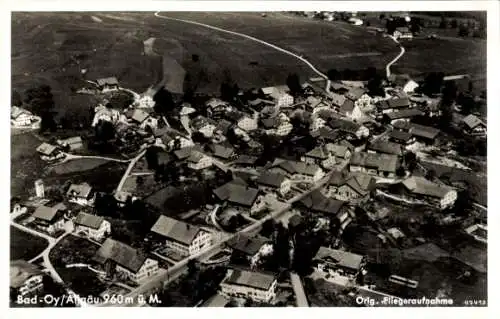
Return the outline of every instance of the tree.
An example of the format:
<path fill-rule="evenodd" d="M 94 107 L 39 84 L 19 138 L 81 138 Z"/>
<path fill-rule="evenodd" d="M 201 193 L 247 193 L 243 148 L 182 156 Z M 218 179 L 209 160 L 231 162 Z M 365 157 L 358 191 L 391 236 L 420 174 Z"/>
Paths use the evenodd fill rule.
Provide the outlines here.
<path fill-rule="evenodd" d="M 299 77 L 297 73 L 292 73 L 287 76 L 286 83 L 290 91 L 291 95 L 296 96 L 300 94 L 301 94 L 302 90 L 302 86 L 301 86 Z"/>
<path fill-rule="evenodd" d="M 403 158 L 406 166 L 410 172 L 413 172 L 416 167 L 417 163 L 417 158 L 415 153 L 410 151 L 405 153 Z"/>
<path fill-rule="evenodd" d="M 198 268 L 197 264 L 195 259 L 189 259 L 187 263 L 188 273 L 190 276 L 197 272 Z"/>
<path fill-rule="evenodd" d="M 112 123 L 107 121 L 101 120 L 100 120 L 95 127 L 95 135 L 96 139 L 100 142 L 106 143 L 113 139 L 115 136 L 115 129 Z"/>
<path fill-rule="evenodd" d="M 384 20 L 386 16 L 384 15 L 386 14 L 380 14 L 379 19 L 380 20 Z"/>
<path fill-rule="evenodd" d="M 129 92 L 120 90 L 113 93 L 113 94 L 109 100 L 109 105 L 113 108 L 120 110 L 126 109 L 127 108 L 134 103 L 134 99 L 133 95 Z"/>
<path fill-rule="evenodd" d="M 458 23 L 456 19 L 453 19 L 451 22 L 451 27 L 452 29 L 456 29 L 458 25 Z"/>
<path fill-rule="evenodd" d="M 148 167 L 148 169 L 151 169 L 156 170 L 158 167 L 158 155 L 159 149 L 156 147 L 150 147 L 146 150 L 146 154 L 145 155 Z"/>
<path fill-rule="evenodd" d="M 458 89 L 456 84 L 455 81 L 447 81 L 443 89 L 442 94 L 442 103 L 449 105 L 453 103 L 456 100 L 457 96 Z"/>
<path fill-rule="evenodd" d="M 458 36 L 461 37 L 467 37 L 469 34 L 469 30 L 466 25 L 462 24 L 461 24 L 458 31 Z"/>
<path fill-rule="evenodd" d="M 396 175 L 399 177 L 404 177 L 406 173 L 404 168 L 401 166 L 399 166 L 396 170 Z"/>
<path fill-rule="evenodd" d="M 11 100 L 11 105 L 16 106 L 21 106 L 23 104 L 21 95 L 15 90 L 12 91 Z"/>
<path fill-rule="evenodd" d="M 441 92 L 441 90 L 443 83 L 444 73 L 430 72 L 432 73 L 427 74 L 424 80 L 424 82 L 422 88 L 422 92 L 426 95 L 431 96 Z"/>
<path fill-rule="evenodd" d="M 439 28 L 443 29 L 447 28 L 447 20 L 443 17 L 441 17 L 441 22 L 440 20 Z"/>
<path fill-rule="evenodd" d="M 379 75 L 375 74 L 372 78 L 369 79 L 367 84 L 368 94 L 371 96 L 384 96 L 385 94 L 382 84 L 382 79 Z"/>
<path fill-rule="evenodd" d="M 153 101 L 155 102 L 154 109 L 155 112 L 162 115 L 166 115 L 173 109 L 175 105 L 172 94 L 167 90 L 163 87 L 155 93 L 153 97 Z"/>
<path fill-rule="evenodd" d="M 328 79 L 332 81 L 337 81 L 341 79 L 341 73 L 335 69 L 329 69 L 327 73 Z"/>
<path fill-rule="evenodd" d="M 395 31 L 397 27 L 395 20 L 391 18 L 386 20 L 386 27 L 387 33 L 392 35 Z"/>

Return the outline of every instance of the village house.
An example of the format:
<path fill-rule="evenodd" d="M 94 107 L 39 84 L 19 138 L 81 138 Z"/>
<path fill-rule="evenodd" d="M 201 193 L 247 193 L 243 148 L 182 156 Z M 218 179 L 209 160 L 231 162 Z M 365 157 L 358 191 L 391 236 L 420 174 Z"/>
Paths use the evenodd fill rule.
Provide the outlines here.
<path fill-rule="evenodd" d="M 367 173 L 371 175 L 377 175 L 383 177 L 390 178 L 394 178 L 396 175 L 396 171 L 400 164 L 399 156 L 393 155 L 384 154 L 361 152 L 356 152 L 351 155 L 349 166 L 349 170 L 352 172 L 362 172 Z"/>
<path fill-rule="evenodd" d="M 417 124 L 411 123 L 410 126 L 409 132 L 416 141 L 430 145 L 435 144 L 436 140 L 440 133 L 440 130 L 432 127 Z"/>
<path fill-rule="evenodd" d="M 391 142 L 399 144 L 405 147 L 410 145 L 414 143 L 415 141 L 415 137 L 413 136 L 408 132 L 398 130 L 394 129 L 388 135 L 390 143 Z"/>
<path fill-rule="evenodd" d="M 333 106 L 338 109 L 342 107 L 342 106 L 345 102 L 347 98 L 344 95 L 335 93 L 336 92 L 329 92 L 327 95 Z"/>
<path fill-rule="evenodd" d="M 272 254 L 273 250 L 272 241 L 265 237 L 258 235 L 251 237 L 245 235 L 241 235 L 228 242 L 228 246 L 231 250 L 233 259 L 238 260 L 246 260 L 252 268 L 253 267 L 257 266 L 261 259 L 261 258 Z"/>
<path fill-rule="evenodd" d="M 140 284 L 150 277 L 156 274 L 159 269 L 158 261 L 149 258 L 142 252 L 123 243 L 110 238 L 107 238 L 95 254 L 94 259 L 96 261 L 104 267 L 108 276 L 113 276 L 116 272 L 121 277 L 123 277 L 137 284 Z"/>
<path fill-rule="evenodd" d="M 465 232 L 475 240 L 481 243 L 486 244 L 487 244 L 487 225 L 481 224 L 473 224 L 465 229 Z"/>
<path fill-rule="evenodd" d="M 415 81 L 407 74 L 391 74 L 388 79 L 395 87 L 400 89 L 407 94 L 412 93 L 416 90 L 415 89 L 419 87 L 419 84 Z"/>
<path fill-rule="evenodd" d="M 294 101 L 294 97 L 287 93 L 288 89 L 288 87 L 284 85 L 280 86 L 278 86 L 262 88 L 262 92 L 266 95 L 270 96 L 274 101 L 279 108 L 282 108 L 287 107 L 293 105 Z"/>
<path fill-rule="evenodd" d="M 209 232 L 204 230 L 197 226 L 193 225 L 162 215 L 158 219 L 151 229 L 151 231 L 163 240 L 165 240 L 166 247 L 175 251 L 183 256 L 190 256 L 198 253 L 210 247 L 212 240 L 212 234 Z"/>
<path fill-rule="evenodd" d="M 258 114 L 257 112 L 255 117 L 251 117 L 245 114 L 243 114 L 238 118 L 237 122 L 237 126 L 241 129 L 247 132 L 250 131 L 256 130 L 258 127 L 258 117 L 257 119 Z"/>
<path fill-rule="evenodd" d="M 220 144 L 212 144 L 208 146 L 209 150 L 213 155 L 215 157 L 228 161 L 232 159 L 237 155 L 232 147 L 225 146 Z"/>
<path fill-rule="evenodd" d="M 65 157 L 64 153 L 59 150 L 58 147 L 47 143 L 42 143 L 41 145 L 37 147 L 36 151 L 40 154 L 41 159 L 45 161 L 54 161 Z"/>
<path fill-rule="evenodd" d="M 463 128 L 464 132 L 465 132 L 472 135 L 486 135 L 487 133 L 487 128 L 486 123 L 476 116 L 472 114 L 470 114 L 462 119 L 461 124 Z"/>
<path fill-rule="evenodd" d="M 72 202 L 80 205 L 87 206 L 92 206 L 94 202 L 95 198 L 95 194 L 92 189 L 92 187 L 87 183 L 85 182 L 80 184 L 71 184 L 71 185 L 66 193 L 69 202 Z"/>
<path fill-rule="evenodd" d="M 227 274 L 223 281 L 220 284 L 221 294 L 229 298 L 235 297 L 236 298 L 248 298 L 256 302 L 263 302 L 268 303 L 273 301 L 276 297 L 277 278 L 273 275 L 260 272 L 236 269 L 228 269 Z"/>
<path fill-rule="evenodd" d="M 189 169 L 190 168 L 196 170 L 201 170 L 210 167 L 213 163 L 211 158 L 199 152 L 195 151 L 193 151 L 187 159 Z"/>
<path fill-rule="evenodd" d="M 104 92 L 108 91 L 115 90 L 119 89 L 119 85 L 118 81 L 116 77 L 106 77 L 108 78 L 104 78 L 98 79 L 96 80 L 98 88 L 102 91 Z"/>
<path fill-rule="evenodd" d="M 313 262 L 317 271 L 332 275 L 332 276 L 339 275 L 346 277 L 352 280 L 355 280 L 359 273 L 363 271 L 366 262 L 363 256 L 348 252 L 347 251 L 337 250 L 321 246 L 313 259 Z"/>
<path fill-rule="evenodd" d="M 279 172 L 294 180 L 302 180 L 305 182 L 310 182 L 314 183 L 318 181 L 323 177 L 325 173 L 318 165 L 314 164 L 310 164 L 303 162 L 299 162 L 286 160 L 278 158 L 270 165 L 269 170 L 271 172 Z"/>
<path fill-rule="evenodd" d="M 200 147 L 197 145 L 194 146 L 186 147 L 178 149 L 174 151 L 173 152 L 174 157 L 176 160 L 181 161 L 185 160 L 189 158 L 193 152 L 198 152 L 200 151 Z"/>
<path fill-rule="evenodd" d="M 259 176 L 256 180 L 256 182 L 262 190 L 266 192 L 273 191 L 277 191 L 279 194 L 284 195 L 290 191 L 291 187 L 291 181 L 284 175 L 280 173 L 265 172 Z"/>
<path fill-rule="evenodd" d="M 369 175 L 360 173 L 350 173 L 343 171 L 334 171 L 325 188 L 324 195 L 342 201 L 358 201 L 368 199 L 372 190 L 375 188 L 375 179 Z"/>
<path fill-rule="evenodd" d="M 290 119 L 284 113 L 280 113 L 275 117 L 265 118 L 260 120 L 263 128 L 266 129 L 266 134 L 271 135 L 286 136 L 292 132 L 294 126 L 290 123 Z"/>
<path fill-rule="evenodd" d="M 352 211 L 346 203 L 346 202 L 332 198 L 326 197 L 321 190 L 314 190 L 293 205 L 306 214 L 314 213 L 313 214 L 330 219 L 333 217 L 336 218 L 343 229 L 353 220 Z"/>
<path fill-rule="evenodd" d="M 60 230 L 64 229 L 65 222 L 64 217 L 64 213 L 67 208 L 63 203 L 60 203 L 51 207 L 42 205 L 37 207 L 31 217 L 35 218 L 34 219 L 34 223 L 35 227 L 51 235 L 53 235 Z"/>
<path fill-rule="evenodd" d="M 275 104 L 274 102 L 267 100 L 259 98 L 256 99 L 248 101 L 248 105 L 253 109 L 260 112 L 264 110 L 264 109 L 268 107 L 273 107 L 274 109 Z"/>
<path fill-rule="evenodd" d="M 149 113 L 142 109 L 134 109 L 129 112 L 128 111 L 128 115 L 132 121 L 133 122 L 138 124 L 140 128 L 144 130 L 145 130 L 147 126 L 153 132 L 157 129 L 158 125 L 158 120 L 150 115 Z"/>
<path fill-rule="evenodd" d="M 83 234 L 89 238 L 93 239 L 97 241 L 101 241 L 105 237 L 111 233 L 111 226 L 109 222 L 105 220 L 102 216 L 98 216 L 90 214 L 81 211 L 73 222 L 75 232 L 78 233 Z"/>
<path fill-rule="evenodd" d="M 95 112 L 93 120 L 91 126 L 94 127 L 100 122 L 98 121 L 104 121 L 109 122 L 115 125 L 120 121 L 123 120 L 122 117 L 121 113 L 117 110 L 110 107 L 104 106 L 106 105 L 99 104 L 99 105 L 95 107 L 94 112 Z"/>
<path fill-rule="evenodd" d="M 328 123 L 328 124 L 332 129 L 341 131 L 342 132 L 350 134 L 358 138 L 368 137 L 369 135 L 369 129 L 365 126 L 352 122 L 348 120 L 336 118 L 332 118 Z"/>
<path fill-rule="evenodd" d="M 217 98 L 211 98 L 211 99 L 207 101 L 205 105 L 207 108 L 207 116 L 212 119 L 218 119 L 222 117 L 228 112 L 232 111 L 232 107 L 227 103 Z"/>
<path fill-rule="evenodd" d="M 317 164 L 326 169 L 332 168 L 336 163 L 335 156 L 329 152 L 326 146 L 320 145 L 305 154 L 301 157 L 301 161 L 310 164 Z"/>
<path fill-rule="evenodd" d="M 413 38 L 413 34 L 412 33 L 408 27 L 397 27 L 393 34 L 393 36 L 397 39 L 411 39 Z"/>
<path fill-rule="evenodd" d="M 326 150 L 330 153 L 336 158 L 335 162 L 343 160 L 348 159 L 349 159 L 351 155 L 351 152 L 348 146 L 344 145 L 336 144 L 332 143 L 328 143 L 324 146 L 326 146 Z"/>
<path fill-rule="evenodd" d="M 213 192 L 216 198 L 217 199 L 224 202 L 228 205 L 246 211 L 250 211 L 251 214 L 260 211 L 266 207 L 266 204 L 259 195 L 259 190 L 255 188 L 249 187 L 246 183 L 233 180 L 215 189 Z"/>
<path fill-rule="evenodd" d="M 82 148 L 83 148 L 83 142 L 81 137 L 79 136 L 74 136 L 76 137 L 72 137 L 60 140 L 57 140 L 57 143 L 62 147 L 68 147 L 70 151 L 78 150 Z"/>
<path fill-rule="evenodd" d="M 389 122 L 393 125 L 396 122 L 402 121 L 406 121 L 409 122 L 412 118 L 425 115 L 422 111 L 412 108 L 408 108 L 410 109 L 404 109 L 397 111 L 384 114 L 384 119 Z"/>
<path fill-rule="evenodd" d="M 12 106 L 11 109 L 11 125 L 17 127 L 27 126 L 31 126 L 36 119 L 33 115 L 32 113 L 25 109 L 21 108 L 17 106 Z"/>
<path fill-rule="evenodd" d="M 408 109 L 410 106 L 410 100 L 406 97 L 402 98 L 390 98 L 379 102 L 378 105 L 379 110 L 384 114 L 390 113 L 392 112 L 396 112 L 403 109 Z"/>
<path fill-rule="evenodd" d="M 317 116 L 315 117 L 314 117 L 310 126 L 310 129 L 311 133 L 317 132 L 321 128 L 326 126 L 326 121 L 322 118 L 318 116 Z"/>
<path fill-rule="evenodd" d="M 441 116 L 442 114 L 440 103 L 440 100 L 436 99 L 432 99 L 434 100 L 428 100 L 425 105 L 424 108 L 424 110 L 427 116 L 431 118 L 435 118 Z"/>
<path fill-rule="evenodd" d="M 39 266 L 29 263 L 24 260 L 15 260 L 10 262 L 10 295 L 15 298 L 18 296 L 25 297 L 29 297 L 40 293 L 44 290 L 43 279 L 44 275 L 42 271 Z"/>
<path fill-rule="evenodd" d="M 457 198 L 457 192 L 453 188 L 446 186 L 437 184 L 430 181 L 422 177 L 414 176 L 408 178 L 401 183 L 404 188 L 399 190 L 405 195 L 418 199 L 423 199 L 431 202 L 437 204 L 438 208 L 444 209 L 453 206 Z"/>
<path fill-rule="evenodd" d="M 191 120 L 190 124 L 192 128 L 195 132 L 199 132 L 203 134 L 205 137 L 210 138 L 212 137 L 216 128 L 215 124 L 209 119 L 201 116 L 199 116 Z"/>
<path fill-rule="evenodd" d="M 256 163 L 259 158 L 255 156 L 252 156 L 244 154 L 239 154 L 235 155 L 237 156 L 236 160 L 232 162 L 232 165 L 240 167 L 248 167 L 252 168 L 256 167 Z"/>
<path fill-rule="evenodd" d="M 370 142 L 366 147 L 366 151 L 369 153 L 374 153 L 387 154 L 401 156 L 403 155 L 402 146 L 399 144 L 386 141 L 378 140 L 374 142 Z"/>

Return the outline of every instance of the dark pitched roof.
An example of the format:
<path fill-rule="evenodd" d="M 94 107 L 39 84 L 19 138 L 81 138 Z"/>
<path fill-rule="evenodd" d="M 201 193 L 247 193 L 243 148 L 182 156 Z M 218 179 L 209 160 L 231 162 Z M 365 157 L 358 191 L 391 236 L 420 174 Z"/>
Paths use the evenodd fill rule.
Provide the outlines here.
<path fill-rule="evenodd" d="M 251 271 L 236 269 L 231 269 L 229 275 L 223 282 L 223 283 L 236 285 L 249 287 L 258 289 L 263 290 L 268 290 L 276 279 L 275 276 L 259 272 Z"/>
<path fill-rule="evenodd" d="M 471 129 L 473 129 L 478 126 L 481 125 L 485 126 L 485 124 L 481 119 L 476 116 L 472 114 L 469 114 L 469 115 L 463 118 L 462 121 L 465 125 Z"/>
<path fill-rule="evenodd" d="M 118 81 L 116 77 L 109 77 L 105 78 L 97 79 L 96 81 L 99 86 L 108 85 L 118 85 Z"/>
<path fill-rule="evenodd" d="M 245 206 L 252 206 L 256 199 L 258 194 L 258 189 L 252 188 L 245 186 L 237 184 L 231 181 L 221 186 L 214 190 L 214 194 L 221 200 L 226 200 L 233 203 Z"/>
<path fill-rule="evenodd" d="M 348 146 L 344 145 L 343 145 L 328 143 L 326 146 L 327 151 L 332 153 L 334 156 L 339 157 L 345 157 L 347 152 L 349 151 L 349 150 Z"/>
<path fill-rule="evenodd" d="M 387 154 L 391 154 L 400 156 L 402 155 L 402 151 L 401 146 L 400 144 L 383 141 L 378 140 L 378 141 L 370 143 L 367 147 L 367 150 L 371 150 L 377 152 Z"/>
<path fill-rule="evenodd" d="M 363 256 L 344 251 L 332 249 L 327 247 L 321 247 L 317 253 L 314 258 L 314 260 L 321 261 L 331 262 L 339 266 L 357 271 L 360 269 L 363 258 Z"/>
<path fill-rule="evenodd" d="M 42 205 L 38 207 L 37 208 L 33 214 L 32 217 L 43 220 L 49 222 L 53 221 L 53 220 L 57 215 L 60 210 L 64 210 L 66 206 L 62 205 L 65 207 L 61 207 L 60 205 L 56 205 L 52 207 L 49 207 Z"/>
<path fill-rule="evenodd" d="M 398 130 L 392 130 L 389 134 L 389 138 L 391 138 L 397 140 L 405 141 L 405 142 L 411 139 L 412 135 L 410 133 Z"/>
<path fill-rule="evenodd" d="M 229 129 L 233 124 L 230 122 L 224 119 L 220 119 L 222 120 L 218 120 L 216 126 L 216 130 L 221 131 L 223 135 L 227 134 L 227 133 Z"/>
<path fill-rule="evenodd" d="M 77 184 L 71 184 L 71 185 L 66 193 L 67 196 L 74 196 L 84 198 L 88 198 L 91 192 L 92 188 L 88 183 L 84 182 L 85 183 Z"/>
<path fill-rule="evenodd" d="M 343 137 L 342 132 L 337 131 L 325 126 L 324 126 L 312 134 L 310 134 L 314 137 L 319 137 L 325 140 L 325 141 L 336 142 Z"/>
<path fill-rule="evenodd" d="M 385 114 L 390 120 L 394 120 L 398 119 L 415 117 L 416 116 L 421 116 L 425 114 L 421 111 L 417 109 L 413 108 L 409 109 L 405 109 Z"/>
<path fill-rule="evenodd" d="M 443 198 L 449 191 L 454 190 L 450 187 L 440 185 L 427 180 L 425 178 L 416 176 L 412 176 L 401 183 L 407 188 L 407 189 L 413 193 L 421 195 L 429 196 L 439 198 Z"/>
<path fill-rule="evenodd" d="M 409 98 L 404 97 L 406 98 L 393 98 L 381 101 L 378 106 L 383 109 L 398 109 L 405 108 L 409 107 L 410 103 L 410 102 Z"/>
<path fill-rule="evenodd" d="M 358 87 L 353 87 L 349 89 L 349 90 L 345 95 L 347 98 L 353 101 L 355 101 L 359 99 L 362 95 L 366 93 L 366 90 L 362 88 Z"/>
<path fill-rule="evenodd" d="M 19 288 L 23 285 L 26 280 L 33 276 L 43 274 L 39 266 L 29 263 L 24 260 L 16 260 L 10 262 L 10 287 L 15 288 Z"/>
<path fill-rule="evenodd" d="M 354 134 L 360 129 L 361 125 L 358 124 L 348 120 L 335 118 L 332 118 L 328 123 L 329 126 L 333 129 L 337 129 L 341 131 Z"/>
<path fill-rule="evenodd" d="M 242 235 L 234 239 L 228 243 L 228 246 L 235 250 L 243 253 L 249 256 L 255 255 L 260 249 L 263 245 L 270 242 L 270 240 L 264 237 L 259 235 L 252 237 Z"/>
<path fill-rule="evenodd" d="M 410 134 L 417 137 L 421 137 L 429 139 L 435 139 L 440 132 L 440 130 L 432 127 L 420 125 L 418 124 L 411 124 L 411 127 L 409 131 Z"/>
<path fill-rule="evenodd" d="M 36 151 L 44 155 L 49 156 L 57 149 L 57 147 L 53 145 L 46 143 L 42 143 L 41 145 L 37 147 Z"/>
<path fill-rule="evenodd" d="M 253 165 L 259 159 L 257 158 L 259 157 L 242 154 L 240 155 L 238 155 L 237 159 L 232 163 L 234 164 L 240 164 Z"/>
<path fill-rule="evenodd" d="M 175 156 L 178 160 L 182 160 L 186 159 L 190 157 L 192 152 L 196 150 L 198 150 L 199 149 L 193 146 L 189 146 L 191 147 L 186 147 L 176 150 L 173 152 Z"/>
<path fill-rule="evenodd" d="M 305 163 L 304 162 L 290 161 L 278 158 L 273 163 L 270 167 L 279 167 L 291 174 L 301 174 L 311 176 L 313 176 L 320 168 L 318 165 Z"/>
<path fill-rule="evenodd" d="M 260 175 L 256 181 L 259 184 L 266 186 L 276 187 L 276 188 L 280 187 L 283 182 L 285 181 L 286 177 L 279 173 L 265 172 Z"/>
<path fill-rule="evenodd" d="M 211 144 L 209 147 L 210 151 L 212 152 L 215 157 L 226 159 L 230 158 L 234 153 L 234 149 L 231 147 L 227 147 L 223 145 L 217 144 Z"/>
<path fill-rule="evenodd" d="M 341 105 L 339 110 L 344 114 L 352 112 L 354 108 L 354 102 L 350 99 L 346 99 L 342 105 Z"/>
<path fill-rule="evenodd" d="M 104 218 L 103 217 L 90 214 L 84 212 L 80 212 L 77 216 L 74 222 L 75 225 L 79 225 L 92 228 L 93 229 L 99 229 L 99 228 L 104 220 Z"/>
<path fill-rule="evenodd" d="M 167 238 L 186 245 L 190 245 L 200 231 L 201 229 L 197 226 L 191 225 L 174 219 L 163 215 L 158 218 L 158 219 L 151 229 L 151 231 L 155 233 L 163 236 Z"/>
<path fill-rule="evenodd" d="M 108 237 L 96 253 L 95 258 L 99 261 L 103 263 L 109 260 L 113 261 L 132 272 L 135 273 L 141 268 L 145 261 L 146 261 L 147 257 L 139 251 L 125 244 Z"/>
<path fill-rule="evenodd" d="M 336 215 L 340 210 L 344 206 L 345 202 L 325 197 L 320 190 L 315 190 L 300 200 L 300 203 L 309 209 L 317 212 Z"/>
<path fill-rule="evenodd" d="M 313 149 L 305 154 L 305 156 L 317 159 L 323 160 L 329 158 L 328 150 L 323 146 L 318 146 Z"/>
<path fill-rule="evenodd" d="M 404 121 L 396 121 L 393 125 L 394 128 L 397 129 L 405 131 L 408 131 L 411 127 L 411 123 Z"/>
<path fill-rule="evenodd" d="M 377 169 L 381 171 L 391 172 L 395 172 L 398 166 L 398 156 L 394 155 L 384 154 L 371 153 L 361 152 L 356 152 L 358 153 L 353 153 L 350 159 L 350 165 L 354 165 L 359 166 L 368 167 Z"/>

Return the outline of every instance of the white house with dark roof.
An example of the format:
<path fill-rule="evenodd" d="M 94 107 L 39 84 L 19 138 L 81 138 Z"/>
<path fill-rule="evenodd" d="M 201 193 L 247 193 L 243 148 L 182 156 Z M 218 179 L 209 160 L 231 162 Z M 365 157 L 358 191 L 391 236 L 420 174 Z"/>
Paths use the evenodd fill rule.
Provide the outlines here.
<path fill-rule="evenodd" d="M 221 294 L 229 298 L 248 298 L 258 302 L 264 302 L 268 303 L 273 301 L 276 296 L 277 279 L 275 275 L 268 274 L 260 272 L 238 269 L 228 269 L 226 276 L 220 284 Z"/>
<path fill-rule="evenodd" d="M 321 247 L 313 259 L 313 263 L 316 265 L 315 270 L 332 275 L 339 275 L 354 280 L 358 274 L 362 271 L 365 265 L 365 259 L 363 256 L 345 251 L 338 250 L 325 247 Z"/>
<path fill-rule="evenodd" d="M 437 184 L 430 181 L 422 177 L 413 176 L 403 181 L 402 184 L 409 195 L 415 197 L 419 199 L 426 199 L 436 203 L 442 209 L 453 206 L 457 198 L 457 191 L 451 187 Z"/>
<path fill-rule="evenodd" d="M 43 289 L 43 273 L 39 266 L 29 263 L 24 260 L 16 260 L 10 262 L 10 285 L 11 295 L 26 297 L 39 294 Z"/>
<path fill-rule="evenodd" d="M 24 127 L 31 126 L 36 120 L 36 118 L 32 113 L 25 109 L 21 108 L 17 106 L 12 106 L 11 109 L 11 125 L 15 127 Z"/>
<path fill-rule="evenodd" d="M 317 164 L 326 169 L 332 168 L 336 163 L 335 156 L 330 152 L 328 150 L 325 145 L 320 145 L 305 154 L 301 157 L 301 161 L 310 164 Z"/>
<path fill-rule="evenodd" d="M 461 123 L 463 128 L 465 132 L 476 135 L 486 135 L 487 131 L 486 132 L 487 128 L 486 123 L 476 116 L 472 114 L 470 114 L 462 119 Z"/>
<path fill-rule="evenodd" d="M 325 196 L 337 199 L 343 201 L 356 201 L 369 198 L 369 194 L 375 188 L 375 179 L 369 175 L 360 173 L 338 172 L 333 172 L 324 192 Z"/>
<path fill-rule="evenodd" d="M 36 150 L 40 155 L 41 159 L 45 161 L 53 161 L 64 157 L 66 155 L 59 150 L 57 146 L 49 144 L 44 142 L 36 148 Z"/>
<path fill-rule="evenodd" d="M 261 88 L 262 92 L 266 95 L 269 95 L 274 101 L 278 107 L 287 107 L 293 104 L 294 102 L 294 97 L 287 93 L 288 89 L 288 87 L 284 85 L 279 86 Z"/>
<path fill-rule="evenodd" d="M 117 78 L 115 77 L 108 77 L 106 78 L 101 78 L 96 80 L 98 86 L 100 90 L 101 90 L 104 92 L 113 90 L 117 90 L 119 88 L 119 84 Z"/>
<path fill-rule="evenodd" d="M 345 145 L 336 144 L 332 143 L 327 143 L 325 146 L 328 152 L 332 154 L 336 159 L 342 160 L 350 158 L 351 154 L 351 152 L 347 146 Z"/>
<path fill-rule="evenodd" d="M 303 162 L 292 161 L 279 158 L 276 158 L 269 168 L 269 171 L 274 172 L 281 172 L 290 178 L 296 180 L 303 180 L 307 182 L 316 182 L 320 180 L 325 174 L 321 167 L 316 164 L 310 164 Z"/>
<path fill-rule="evenodd" d="M 226 146 L 219 144 L 211 144 L 209 147 L 210 152 L 212 153 L 214 157 L 220 158 L 224 160 L 228 160 L 232 159 L 235 155 L 234 149 L 231 147 Z"/>
<path fill-rule="evenodd" d="M 385 114 L 398 111 L 398 110 L 405 109 L 410 107 L 410 102 L 409 98 L 405 97 L 403 98 L 392 98 L 380 101 L 378 104 L 378 106 L 382 113 Z"/>
<path fill-rule="evenodd" d="M 399 167 L 400 163 L 398 156 L 394 155 L 373 153 L 361 152 L 354 152 L 351 157 L 349 164 L 349 168 L 351 172 L 362 172 L 373 175 L 377 175 L 382 177 L 393 178 L 395 177 L 397 168 Z"/>
<path fill-rule="evenodd" d="M 123 243 L 110 238 L 108 238 L 97 251 L 93 259 L 104 266 L 108 275 L 113 275 L 117 273 L 138 284 L 140 284 L 150 277 L 156 274 L 159 270 L 158 261 L 147 257 L 144 253 Z"/>
<path fill-rule="evenodd" d="M 83 234 L 88 237 L 95 240 L 100 241 L 106 237 L 111 231 L 111 227 L 110 223 L 101 216 L 93 215 L 81 211 L 73 222 L 74 227 L 74 231 L 77 233 Z"/>
<path fill-rule="evenodd" d="M 260 195 L 259 197 L 259 190 L 255 188 L 250 187 L 243 181 L 233 180 L 217 188 L 213 192 L 218 200 L 226 202 L 226 204 L 240 208 L 244 210 L 250 210 L 251 215 L 252 214 L 260 211 L 266 207 L 266 203 Z"/>
<path fill-rule="evenodd" d="M 188 167 L 195 170 L 201 170 L 210 167 L 213 163 L 211 158 L 197 151 L 193 151 L 187 159 Z"/>
<path fill-rule="evenodd" d="M 158 126 L 158 120 L 150 115 L 149 113 L 142 109 L 135 109 L 131 112 L 130 116 L 131 120 L 137 124 L 138 124 L 141 129 L 146 129 L 146 127 L 150 127 L 150 129 L 154 131 Z"/>
<path fill-rule="evenodd" d="M 163 215 L 162 214 L 150 230 L 154 233 L 158 235 L 165 240 L 166 247 L 174 250 L 184 256 L 189 256 L 198 253 L 203 250 L 209 248 L 212 242 L 212 234 L 204 230 L 197 226 L 188 224 Z"/>
<path fill-rule="evenodd" d="M 81 137 L 79 136 L 73 136 L 75 137 L 65 138 L 67 139 L 58 140 L 57 143 L 63 147 L 69 147 L 70 152 L 71 151 L 78 150 L 82 148 L 83 148 L 83 142 Z"/>
<path fill-rule="evenodd" d="M 210 119 L 200 116 L 199 116 L 191 120 L 190 124 L 192 128 L 194 131 L 202 133 L 205 137 L 210 138 L 212 137 L 216 128 L 215 123 L 213 123 Z"/>
<path fill-rule="evenodd" d="M 84 206 L 89 206 L 93 205 L 95 198 L 95 194 L 92 189 L 92 187 L 87 183 L 86 182 L 79 184 L 71 184 L 66 194 L 68 201 Z"/>
<path fill-rule="evenodd" d="M 61 203 L 57 204 L 57 205 L 50 207 L 42 205 L 36 208 L 35 212 L 31 215 L 34 219 L 34 223 L 36 227 L 50 234 L 53 234 L 60 230 L 64 229 L 65 220 L 63 216 L 66 209 L 65 205 Z"/>
<path fill-rule="evenodd" d="M 265 191 L 269 191 L 269 190 L 278 192 L 282 195 L 284 195 L 290 191 L 291 187 L 291 181 L 284 175 L 279 173 L 265 172 L 256 179 L 256 183 Z"/>

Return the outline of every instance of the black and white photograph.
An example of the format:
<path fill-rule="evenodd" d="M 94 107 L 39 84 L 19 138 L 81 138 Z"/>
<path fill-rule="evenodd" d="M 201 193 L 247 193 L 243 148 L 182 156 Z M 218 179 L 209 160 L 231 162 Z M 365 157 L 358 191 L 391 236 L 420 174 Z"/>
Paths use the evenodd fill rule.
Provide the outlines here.
<path fill-rule="evenodd" d="M 352 11 L 336 10 L 332 1 L 320 11 L 278 10 L 266 10 L 265 2 L 249 11 L 223 9 L 171 10 L 165 4 L 154 10 L 101 10 L 97 1 L 90 10 L 11 10 L 10 15 L 10 129 L 9 308 L 142 307 L 377 307 L 488 307 L 488 197 L 487 148 L 488 114 L 487 45 L 491 12 L 484 9 L 429 11 L 432 5 L 413 10 L 380 10 L 366 2 Z"/>

